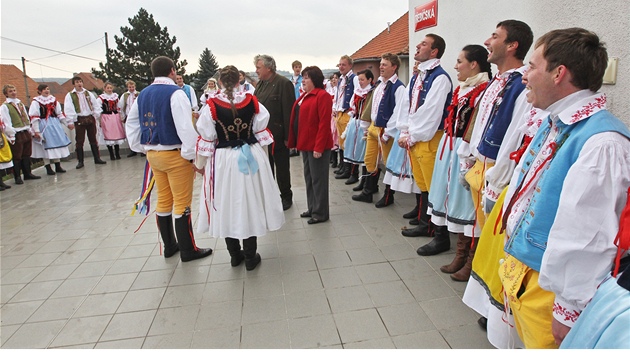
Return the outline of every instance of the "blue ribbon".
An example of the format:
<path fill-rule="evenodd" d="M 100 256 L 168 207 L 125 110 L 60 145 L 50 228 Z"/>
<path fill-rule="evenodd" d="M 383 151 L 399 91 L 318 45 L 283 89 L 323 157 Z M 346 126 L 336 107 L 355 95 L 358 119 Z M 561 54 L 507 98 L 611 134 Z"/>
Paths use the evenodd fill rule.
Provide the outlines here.
<path fill-rule="evenodd" d="M 238 163 L 239 171 L 247 175 L 252 174 L 256 174 L 259 168 L 258 164 L 251 152 L 250 145 L 245 144 L 240 147 L 240 154 L 238 158 Z"/>

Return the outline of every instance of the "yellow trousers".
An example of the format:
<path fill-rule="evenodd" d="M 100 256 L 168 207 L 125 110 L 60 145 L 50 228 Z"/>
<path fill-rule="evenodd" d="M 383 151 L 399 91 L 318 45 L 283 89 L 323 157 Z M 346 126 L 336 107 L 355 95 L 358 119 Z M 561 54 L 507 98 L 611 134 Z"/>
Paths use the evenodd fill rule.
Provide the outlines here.
<path fill-rule="evenodd" d="M 345 138 L 341 138 L 341 134 L 345 131 L 347 125 L 350 119 L 350 117 L 347 113 L 341 112 L 337 112 L 337 116 L 336 116 L 335 120 L 337 131 L 338 136 L 339 146 L 343 149 L 345 141 Z"/>
<path fill-rule="evenodd" d="M 552 332 L 552 323 L 553 317 L 552 312 L 555 295 L 551 292 L 542 289 L 538 284 L 539 273 L 508 254 L 499 269 L 499 276 L 503 285 L 510 308 L 514 316 L 517 331 L 523 343 L 527 349 L 557 349 Z"/>
<path fill-rule="evenodd" d="M 194 171 L 191 162 L 182 158 L 179 150 L 171 151 L 158 151 L 152 150 L 147 152 L 147 158 L 154 174 L 158 197 L 156 209 L 156 213 L 173 213 L 177 215 L 182 215 L 187 207 L 191 207 L 194 175 Z"/>
<path fill-rule="evenodd" d="M 444 133 L 442 130 L 436 132 L 435 136 L 430 141 L 424 142 L 418 142 L 410 148 L 410 152 L 411 156 L 410 160 L 414 179 L 419 188 L 423 192 L 429 192 L 433 173 L 436 155 L 439 147 L 439 143 Z"/>
<path fill-rule="evenodd" d="M 390 138 L 385 144 L 380 141 L 380 134 L 383 128 L 376 127 L 372 122 L 368 129 L 366 144 L 366 149 L 364 161 L 366 168 L 369 173 L 373 173 L 377 171 L 379 159 L 380 155 L 383 164 L 386 164 L 387 158 L 394 142 L 394 138 Z"/>
<path fill-rule="evenodd" d="M 494 162 L 484 162 L 478 159 L 473 166 L 468 172 L 465 177 L 466 180 L 469 184 L 473 202 L 476 210 L 476 222 L 480 229 L 483 229 L 486 219 L 483 206 L 481 205 L 482 199 L 482 193 L 485 187 L 485 173 L 490 167 L 494 166 Z"/>

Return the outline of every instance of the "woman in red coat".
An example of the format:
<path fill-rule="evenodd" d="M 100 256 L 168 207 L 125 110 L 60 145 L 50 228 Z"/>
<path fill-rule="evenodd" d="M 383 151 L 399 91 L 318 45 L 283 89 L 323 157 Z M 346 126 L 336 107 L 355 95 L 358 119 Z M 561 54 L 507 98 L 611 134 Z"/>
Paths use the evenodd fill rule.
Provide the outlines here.
<path fill-rule="evenodd" d="M 289 138 L 289 148 L 297 148 L 302 154 L 306 187 L 308 210 L 299 216 L 309 218 L 307 224 L 314 224 L 329 220 L 329 161 L 333 142 L 331 130 L 332 98 L 325 90 L 323 72 L 316 66 L 305 67 L 302 73 L 303 79 L 302 83 L 304 92 L 296 101 L 293 107 L 291 116 Z"/>

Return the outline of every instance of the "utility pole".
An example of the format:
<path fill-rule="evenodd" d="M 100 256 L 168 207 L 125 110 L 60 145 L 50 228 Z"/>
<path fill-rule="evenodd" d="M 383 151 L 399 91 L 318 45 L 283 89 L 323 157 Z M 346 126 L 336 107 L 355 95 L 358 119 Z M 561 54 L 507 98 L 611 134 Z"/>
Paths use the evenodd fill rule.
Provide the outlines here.
<path fill-rule="evenodd" d="M 104 34 L 106 51 L 105 58 L 105 67 L 107 70 L 108 64 L 108 58 L 109 50 L 108 39 L 108 35 L 106 31 Z M 105 75 L 107 75 L 107 71 L 106 69 L 105 71 Z M 106 78 L 109 80 L 109 77 Z"/>
<path fill-rule="evenodd" d="M 30 101 L 30 96 L 28 86 L 26 71 L 25 66 L 25 61 L 26 61 L 24 57 L 21 57 L 23 69 L 23 75 L 26 92 L 26 102 L 29 103 Z"/>

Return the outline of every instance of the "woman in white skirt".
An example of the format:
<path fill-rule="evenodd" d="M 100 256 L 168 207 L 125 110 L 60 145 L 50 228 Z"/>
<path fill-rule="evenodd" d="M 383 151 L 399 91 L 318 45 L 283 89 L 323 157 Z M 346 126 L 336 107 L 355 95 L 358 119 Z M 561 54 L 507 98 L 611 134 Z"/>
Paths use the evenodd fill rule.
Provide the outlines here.
<path fill-rule="evenodd" d="M 29 110 L 29 114 L 34 134 L 32 145 L 32 158 L 42 158 L 48 175 L 53 175 L 66 172 L 61 165 L 60 159 L 70 156 L 68 147 L 71 143 L 63 128 L 62 124 L 67 126 L 71 131 L 74 127 L 72 121 L 66 118 L 62 111 L 61 106 L 54 96 L 51 95 L 48 85 L 44 84 L 40 84 L 36 90 L 40 95 L 34 98 Z M 55 164 L 55 170 L 52 169 L 51 162 Z"/>
<path fill-rule="evenodd" d="M 225 239 L 233 267 L 238 266 L 245 259 L 246 270 L 253 270 L 262 261 L 257 251 L 257 237 L 264 236 L 267 232 L 280 229 L 285 220 L 279 190 L 273 176 L 267 155 L 262 146 L 271 144 L 273 140 L 272 136 L 266 128 L 269 120 L 269 114 L 266 108 L 258 102 L 256 98 L 247 92 L 236 92 L 239 82 L 239 72 L 235 66 L 227 66 L 220 71 L 220 80 L 223 90 L 209 99 L 201 111 L 197 126 L 200 136 L 197 146 L 197 157 L 195 163 L 195 169 L 204 175 L 200 200 L 200 214 L 197 232 L 209 232 L 211 236 Z M 240 240 L 243 240 L 243 249 L 241 250 Z"/>

